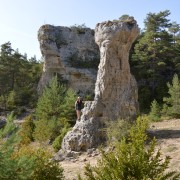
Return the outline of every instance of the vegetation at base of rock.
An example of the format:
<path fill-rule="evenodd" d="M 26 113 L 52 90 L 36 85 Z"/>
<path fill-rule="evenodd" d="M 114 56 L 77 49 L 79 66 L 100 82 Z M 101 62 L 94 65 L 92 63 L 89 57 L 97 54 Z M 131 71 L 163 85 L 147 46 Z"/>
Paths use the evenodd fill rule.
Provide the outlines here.
<path fill-rule="evenodd" d="M 123 179 L 130 180 L 134 179 L 137 180 L 153 179 L 155 180 L 170 179 L 179 180 L 180 174 L 176 172 L 171 172 L 165 173 L 168 167 L 171 158 L 167 156 L 164 160 L 162 159 L 160 149 L 157 151 L 155 150 L 156 140 L 155 138 L 149 142 L 148 135 L 147 137 L 146 130 L 148 127 L 148 123 L 147 119 L 139 117 L 136 122 L 136 124 L 132 126 L 129 132 L 129 136 L 122 139 L 120 143 L 116 143 L 114 150 L 107 152 L 101 150 L 102 158 L 98 162 L 97 166 L 92 167 L 90 164 L 86 165 L 85 170 L 86 179 L 91 180 L 112 180 L 119 179 L 119 180 Z M 82 180 L 84 178 L 78 177 Z"/>
<path fill-rule="evenodd" d="M 70 89 L 67 89 L 64 85 L 60 85 L 58 82 L 57 76 L 54 76 L 50 82 L 45 88 L 41 96 L 38 100 L 36 111 L 35 113 L 36 117 L 34 135 L 35 140 L 42 142 L 50 141 L 57 152 L 57 148 L 58 148 L 62 147 L 60 146 L 62 139 L 69 129 L 71 125 L 69 124 L 74 125 L 75 120 L 76 116 L 74 108 L 74 104 L 76 99 L 74 91 Z"/>
<path fill-rule="evenodd" d="M 106 126 L 105 131 L 107 135 L 107 144 L 111 146 L 112 146 L 118 142 L 120 142 L 122 138 L 126 136 L 127 135 L 130 128 L 132 124 L 129 121 L 121 119 L 117 119 L 116 121 L 108 121 L 106 122 Z"/>
<path fill-rule="evenodd" d="M 70 131 L 70 125 L 66 122 L 68 121 L 64 121 L 65 124 L 62 123 L 61 125 L 62 127 L 59 132 L 59 134 L 55 139 L 52 144 L 53 147 L 56 152 L 60 149 L 61 149 L 61 147 L 62 141 L 67 132 Z"/>

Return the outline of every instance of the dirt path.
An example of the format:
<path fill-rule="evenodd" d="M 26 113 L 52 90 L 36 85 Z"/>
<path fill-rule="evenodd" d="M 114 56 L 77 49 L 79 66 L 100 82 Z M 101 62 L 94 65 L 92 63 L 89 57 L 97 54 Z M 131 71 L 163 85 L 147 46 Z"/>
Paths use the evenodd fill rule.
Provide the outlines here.
<path fill-rule="evenodd" d="M 169 156 L 173 159 L 171 159 L 169 169 L 171 170 L 175 170 L 179 172 L 180 172 L 180 119 L 174 119 L 172 120 L 168 120 L 161 122 L 152 123 L 151 126 L 151 131 L 156 137 L 158 142 L 158 146 L 156 147 L 160 147 L 163 156 Z M 83 175 L 84 169 L 85 164 L 90 163 L 91 165 L 95 165 L 97 163 L 97 159 L 101 157 L 100 156 L 88 157 L 90 156 L 85 153 L 84 153 L 76 159 L 68 160 L 69 161 L 64 161 L 60 163 L 64 170 L 65 179 L 68 180 L 77 180 L 77 174 L 79 174 Z"/>
<path fill-rule="evenodd" d="M 65 180 L 76 180 L 78 179 L 78 175 L 79 173 L 82 177 L 83 176 L 84 170 L 84 166 L 89 163 L 93 166 L 94 165 L 96 165 L 98 157 L 99 158 L 100 158 L 99 154 L 98 156 L 90 157 L 85 153 L 83 154 L 76 159 L 74 161 L 74 159 L 66 161 L 61 162 L 61 166 L 62 166 L 64 170 Z"/>

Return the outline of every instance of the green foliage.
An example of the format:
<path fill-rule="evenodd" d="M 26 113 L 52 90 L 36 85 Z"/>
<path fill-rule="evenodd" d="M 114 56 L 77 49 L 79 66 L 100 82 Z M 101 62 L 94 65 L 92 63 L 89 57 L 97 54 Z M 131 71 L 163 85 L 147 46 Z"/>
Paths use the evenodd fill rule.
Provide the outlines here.
<path fill-rule="evenodd" d="M 149 117 L 150 120 L 155 121 L 160 121 L 161 113 L 161 109 L 157 101 L 155 99 L 151 104 L 151 110 L 148 117 Z"/>
<path fill-rule="evenodd" d="M 76 24 L 70 27 L 72 30 L 73 31 L 77 33 L 78 34 L 85 34 L 87 27 L 84 22 L 83 24 L 79 25 Z"/>
<path fill-rule="evenodd" d="M 61 107 L 64 102 L 64 98 L 66 90 L 66 87 L 62 85 L 59 85 L 57 78 L 57 76 L 56 76 L 54 77 L 53 77 L 49 84 L 49 86 L 46 86 L 43 92 L 43 93 L 38 100 L 37 105 L 36 112 L 36 116 L 38 120 L 42 119 L 47 120 L 54 118 L 59 118 L 62 111 L 61 112 Z"/>
<path fill-rule="evenodd" d="M 61 147 L 62 141 L 67 132 L 70 130 L 70 127 L 68 123 L 65 123 L 64 127 L 63 125 L 61 129 L 60 128 L 60 132 L 59 136 L 57 136 L 53 142 L 52 147 L 53 145 L 54 150 L 57 152 Z"/>
<path fill-rule="evenodd" d="M 20 148 L 18 152 L 14 153 L 14 158 L 17 159 L 21 159 L 22 156 L 26 156 L 29 158 L 28 162 L 33 162 L 33 165 L 31 174 L 30 179 L 37 180 L 41 179 L 43 180 L 50 179 L 56 180 L 60 180 L 64 179 L 63 172 L 63 170 L 57 162 L 51 160 L 52 156 L 51 153 L 44 149 L 40 148 L 36 149 L 30 146 L 26 146 L 24 147 Z"/>
<path fill-rule="evenodd" d="M 33 135 L 34 130 L 35 128 L 35 124 L 34 124 L 32 115 L 30 115 L 25 118 L 20 131 L 18 134 L 21 140 L 20 139 L 20 144 L 23 145 L 27 145 L 34 140 Z"/>
<path fill-rule="evenodd" d="M 4 138 L 8 137 L 12 134 L 15 133 L 18 128 L 16 126 L 13 121 L 14 121 L 15 117 L 13 112 L 12 112 L 7 116 L 7 120 L 6 124 L 4 128 L 0 130 L 0 138 Z"/>
<path fill-rule="evenodd" d="M 50 81 L 49 86 L 47 86 L 44 90 L 44 91 L 42 95 L 39 99 L 37 104 L 36 113 L 37 120 L 35 121 L 35 125 L 36 127 L 34 133 L 34 135 L 35 139 L 41 142 L 46 142 L 44 141 L 50 140 L 52 143 L 55 139 L 54 146 L 57 151 L 58 146 L 60 148 L 60 144 L 66 132 L 67 132 L 70 125 L 69 124 L 73 125 L 76 116 L 74 108 L 75 99 L 76 99 L 74 91 L 70 89 L 67 90 L 65 86 L 61 85 L 60 86 L 57 79 L 57 75 Z"/>
<path fill-rule="evenodd" d="M 7 108 L 11 110 L 13 110 L 15 107 L 15 103 L 16 105 L 15 100 L 15 92 L 14 91 L 10 91 L 8 96 L 7 99 Z"/>
<path fill-rule="evenodd" d="M 124 22 L 130 18 L 130 16 L 126 14 L 122 15 L 119 19 L 120 21 Z"/>
<path fill-rule="evenodd" d="M 165 98 L 163 99 L 166 105 L 167 114 L 172 117 L 179 118 L 180 116 L 180 82 L 177 74 L 175 74 L 172 81 L 172 85 L 169 83 L 167 83 L 168 89 L 169 87 L 168 94 L 171 96 L 167 98 Z"/>
<path fill-rule="evenodd" d="M 118 142 L 120 142 L 123 137 L 127 136 L 128 132 L 129 128 L 130 130 L 130 125 L 131 125 L 129 121 L 120 119 L 116 120 L 118 121 L 110 121 L 106 122 L 106 129 L 107 139 L 107 143 L 111 145 L 116 144 Z"/>
<path fill-rule="evenodd" d="M 97 69 L 99 64 L 100 60 L 99 54 L 97 54 L 94 52 L 89 50 L 85 50 L 87 51 L 83 53 L 85 53 L 85 57 L 80 56 L 78 53 L 79 52 L 77 52 L 73 54 L 69 57 L 68 58 L 67 60 L 70 65 L 71 66 L 77 68 L 88 68 Z M 78 74 L 77 75 L 78 77 Z"/>
<path fill-rule="evenodd" d="M 14 110 L 17 108 L 16 107 L 25 105 L 27 106 L 31 106 L 35 103 L 37 98 L 36 97 L 37 86 L 42 70 L 42 64 L 36 61 L 36 59 L 31 60 L 33 59 L 28 60 L 25 56 L 21 55 L 18 51 L 13 50 L 11 47 L 11 43 L 7 41 L 7 43 L 1 45 L 0 58 L 0 108 L 3 110 Z"/>
<path fill-rule="evenodd" d="M 165 170 L 169 167 L 168 166 L 170 159 L 168 156 L 164 160 L 161 158 L 161 154 L 160 150 L 156 151 L 155 149 L 156 141 L 154 138 L 148 145 L 147 142 L 148 138 L 145 132 L 148 126 L 148 121 L 144 118 L 138 118 L 136 124 L 131 127 L 129 135 L 127 138 L 123 138 L 120 143 L 117 143 L 113 151 L 106 152 L 102 150 L 102 158 L 98 162 L 97 166 L 93 167 L 89 165 L 85 166 L 85 171 L 86 179 L 91 180 L 116 180 L 114 179 L 122 180 L 126 179 L 127 180 L 145 180 L 149 179 L 158 180 L 173 178 L 171 179 L 179 179 L 180 175 L 175 172 L 170 172 L 172 173 L 165 174 Z"/>
<path fill-rule="evenodd" d="M 77 98 L 75 93 L 72 89 L 68 89 L 64 98 L 64 102 L 61 107 L 61 111 L 62 111 L 61 117 L 62 117 L 66 118 L 71 125 L 75 125 L 74 124 L 76 117 L 76 111 L 74 109 L 76 98 Z"/>
<path fill-rule="evenodd" d="M 15 149 L 11 148 L 5 148 L 1 144 L 0 149 L 0 159 L 1 157 L 0 166 L 0 179 L 15 180 L 20 180 L 31 179 L 35 180 L 44 179 L 55 179 L 60 180 L 64 179 L 63 173 L 63 169 L 61 168 L 57 162 L 50 160 L 52 158 L 51 154 L 47 151 L 43 149 L 39 148 L 34 148 L 30 146 L 26 146 L 22 147 L 16 151 Z"/>
<path fill-rule="evenodd" d="M 55 119 L 49 120 L 43 119 L 39 119 L 41 120 L 35 121 L 35 130 L 33 134 L 33 136 L 35 139 L 36 140 L 40 142 L 44 142 L 51 139 L 53 133 L 53 129 L 54 129 L 56 125 L 56 121 Z"/>
<path fill-rule="evenodd" d="M 146 18 L 144 22 L 145 24 L 145 28 L 134 44 L 131 51 L 132 55 L 130 59 L 132 73 L 134 74 L 138 82 L 139 92 L 139 96 L 140 108 L 142 112 L 149 110 L 150 104 L 155 98 L 161 105 L 163 103 L 163 99 L 166 95 L 167 91 L 166 83 L 170 80 L 175 72 L 180 73 L 178 64 L 180 61 L 179 44 L 177 40 L 173 40 L 177 38 L 172 36 L 172 32 L 175 32 L 174 36 L 176 35 L 179 30 L 175 23 L 173 26 L 168 17 L 171 13 L 167 10 L 156 13 L 148 13 Z M 168 29 L 171 30 L 169 33 Z"/>
<path fill-rule="evenodd" d="M 0 166 L 0 179 L 6 180 L 19 180 L 28 179 L 30 178 L 32 173 L 33 163 L 32 161 L 29 161 L 29 157 L 25 156 L 21 156 L 23 157 L 16 159 L 18 158 L 12 158 L 13 151 L 11 148 L 5 149 L 4 150 L 1 146 L 0 151 L 0 159 L 1 157 Z"/>

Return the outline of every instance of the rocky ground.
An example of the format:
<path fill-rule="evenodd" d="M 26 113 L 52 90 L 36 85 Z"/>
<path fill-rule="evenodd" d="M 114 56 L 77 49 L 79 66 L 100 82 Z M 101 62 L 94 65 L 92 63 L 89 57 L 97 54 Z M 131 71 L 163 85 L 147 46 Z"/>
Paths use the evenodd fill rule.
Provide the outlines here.
<path fill-rule="evenodd" d="M 171 159 L 169 169 L 171 170 L 175 170 L 179 172 L 180 172 L 180 119 L 174 119 L 172 120 L 168 120 L 161 122 L 152 123 L 151 126 L 151 133 L 156 136 L 158 143 L 157 147 L 161 148 L 162 155 L 165 156 L 169 156 L 173 159 Z M 64 170 L 65 179 L 68 180 L 74 180 L 78 179 L 77 176 L 79 174 L 83 175 L 84 169 L 85 164 L 89 163 L 92 165 L 96 165 L 98 157 L 99 159 L 100 157 L 101 156 L 97 153 L 87 154 L 89 153 L 82 153 L 82 155 L 81 155 L 75 159 L 73 159 L 65 160 L 60 163 Z"/>

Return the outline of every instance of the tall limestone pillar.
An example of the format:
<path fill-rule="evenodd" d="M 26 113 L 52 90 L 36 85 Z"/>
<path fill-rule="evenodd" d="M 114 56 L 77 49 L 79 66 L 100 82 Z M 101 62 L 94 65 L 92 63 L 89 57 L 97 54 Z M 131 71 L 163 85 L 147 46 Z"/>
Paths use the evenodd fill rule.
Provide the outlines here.
<path fill-rule="evenodd" d="M 138 91 L 137 84 L 135 78 L 131 75 L 130 70 L 129 61 L 129 52 L 132 45 L 139 33 L 139 29 L 133 16 L 124 22 L 116 21 L 117 22 L 108 21 L 97 24 L 95 30 L 95 40 L 99 47 L 100 51 L 100 61 L 95 87 L 95 96 L 94 101 L 90 102 L 86 102 L 82 114 L 80 121 L 77 121 L 75 125 L 71 131 L 64 137 L 62 144 L 62 149 L 66 151 L 66 150 L 70 150 L 77 151 L 86 150 L 90 148 L 95 147 L 101 143 L 101 126 L 104 120 L 114 120 L 118 118 L 132 118 L 136 116 L 138 109 Z"/>

